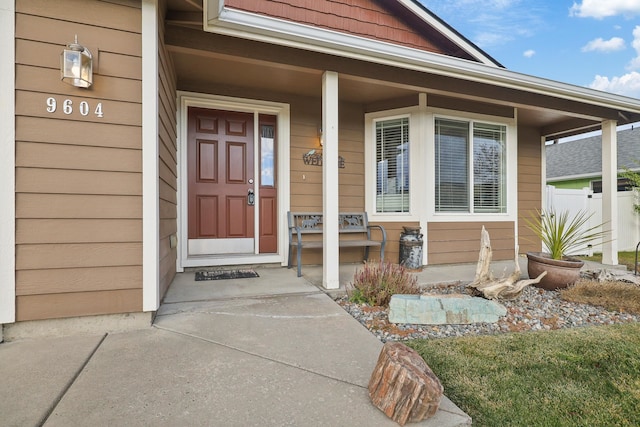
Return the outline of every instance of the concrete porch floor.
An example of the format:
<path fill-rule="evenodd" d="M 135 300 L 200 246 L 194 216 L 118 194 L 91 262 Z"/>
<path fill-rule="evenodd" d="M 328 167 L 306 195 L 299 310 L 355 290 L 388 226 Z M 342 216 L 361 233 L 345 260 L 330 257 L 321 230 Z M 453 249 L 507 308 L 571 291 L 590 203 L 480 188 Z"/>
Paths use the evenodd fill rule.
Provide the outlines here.
<path fill-rule="evenodd" d="M 260 277 L 256 278 L 196 282 L 193 271 L 178 274 L 164 300 L 155 322 L 155 327 L 165 331 L 198 338 L 216 346 L 222 346 L 244 357 L 249 355 L 279 366 L 291 368 L 284 378 L 277 369 L 274 373 L 278 392 L 276 396 L 264 395 L 265 402 L 256 403 L 268 418 L 280 421 L 261 425 L 391 426 L 397 425 L 371 404 L 368 396 L 367 385 L 383 344 L 333 301 L 321 287 L 322 266 L 304 267 L 303 277 L 297 278 L 295 269 L 288 269 L 278 266 L 259 266 L 254 268 Z M 469 426 L 472 420 L 445 396 L 436 416 L 416 425 L 429 426 Z M 340 265 L 341 292 L 360 264 Z M 283 403 L 287 400 L 288 421 L 281 424 L 283 414 L 274 413 Z M 231 407 L 244 408 L 250 402 L 237 402 Z M 230 389 L 229 393 L 243 393 L 242 386 L 237 389 Z M 438 277 L 448 277 L 443 271 Z M 253 412 L 253 408 L 246 407 L 246 411 Z M 245 425 L 259 425 L 250 421 Z"/>

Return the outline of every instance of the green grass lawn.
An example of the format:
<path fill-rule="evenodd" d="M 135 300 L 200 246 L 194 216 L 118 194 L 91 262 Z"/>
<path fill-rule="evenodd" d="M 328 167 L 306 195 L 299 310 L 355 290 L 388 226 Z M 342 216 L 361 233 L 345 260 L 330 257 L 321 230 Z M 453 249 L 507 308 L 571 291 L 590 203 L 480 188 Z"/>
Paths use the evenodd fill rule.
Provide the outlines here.
<path fill-rule="evenodd" d="M 634 271 L 635 255 L 635 251 L 624 251 L 622 252 L 618 252 L 618 263 L 621 265 L 626 265 L 629 271 Z M 586 260 L 594 261 L 600 263 L 602 262 L 602 253 L 596 253 L 592 256 L 579 256 L 578 258 Z"/>
<path fill-rule="evenodd" d="M 447 396 L 472 417 L 474 426 L 590 426 L 640 426 L 640 324 L 611 325 L 543 332 L 536 332 L 432 340 L 413 340 L 408 345 L 418 351 L 442 382 Z"/>

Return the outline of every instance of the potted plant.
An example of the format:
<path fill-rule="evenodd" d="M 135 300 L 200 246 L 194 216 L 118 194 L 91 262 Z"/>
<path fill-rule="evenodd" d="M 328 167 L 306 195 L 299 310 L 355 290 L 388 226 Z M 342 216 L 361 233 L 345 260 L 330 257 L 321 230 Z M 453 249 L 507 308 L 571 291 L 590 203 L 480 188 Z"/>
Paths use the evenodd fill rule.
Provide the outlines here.
<path fill-rule="evenodd" d="M 544 271 L 548 274 L 536 285 L 548 290 L 552 290 L 566 287 L 575 283 L 580 278 L 580 269 L 585 263 L 581 260 L 568 256 L 573 250 L 590 243 L 605 236 L 608 231 L 598 230 L 602 225 L 589 226 L 588 222 L 594 214 L 584 211 L 580 211 L 571 218 L 568 211 L 563 211 L 558 213 L 553 210 L 547 211 L 536 211 L 536 215 L 525 220 L 527 227 L 535 233 L 541 240 L 544 246 L 549 252 L 530 252 L 526 253 L 528 260 L 528 271 L 529 277 L 536 277 Z"/>

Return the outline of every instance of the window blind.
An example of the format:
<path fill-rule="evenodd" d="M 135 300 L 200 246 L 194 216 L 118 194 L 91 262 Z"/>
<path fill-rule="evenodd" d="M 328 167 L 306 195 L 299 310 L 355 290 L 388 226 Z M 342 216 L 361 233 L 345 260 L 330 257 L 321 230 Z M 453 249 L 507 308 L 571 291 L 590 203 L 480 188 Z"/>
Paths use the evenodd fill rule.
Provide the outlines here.
<path fill-rule="evenodd" d="M 444 119 L 436 119 L 435 126 L 435 183 L 436 211 L 441 212 L 459 211 L 469 212 L 469 165 L 468 161 L 469 155 L 469 123 L 467 122 Z"/>
<path fill-rule="evenodd" d="M 473 164 L 474 196 L 474 212 L 487 213 L 497 213 L 506 212 L 505 181 L 505 172 L 506 160 L 505 151 L 506 131 L 505 126 L 474 123 L 473 134 Z"/>
<path fill-rule="evenodd" d="M 409 212 L 410 188 L 409 159 L 409 118 L 404 118 L 376 121 L 376 212 Z"/>

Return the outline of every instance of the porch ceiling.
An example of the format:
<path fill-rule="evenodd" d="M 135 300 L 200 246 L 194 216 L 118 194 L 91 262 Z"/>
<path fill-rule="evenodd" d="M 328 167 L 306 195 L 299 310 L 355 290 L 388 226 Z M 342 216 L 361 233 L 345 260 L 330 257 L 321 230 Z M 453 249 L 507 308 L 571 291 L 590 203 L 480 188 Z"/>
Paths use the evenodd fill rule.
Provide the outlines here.
<path fill-rule="evenodd" d="M 169 47 L 180 86 L 211 86 L 252 89 L 261 93 L 267 92 L 310 97 L 321 97 L 323 70 L 319 70 L 244 59 L 230 56 L 174 47 Z M 339 88 L 341 101 L 368 104 L 407 96 L 417 93 L 413 89 L 394 86 L 384 82 L 366 81 L 342 77 Z"/>
<path fill-rule="evenodd" d="M 180 88 L 187 90 L 197 87 L 211 86 L 254 90 L 258 93 L 284 94 L 309 97 L 321 97 L 322 74 L 323 70 L 312 69 L 243 58 L 175 46 L 169 46 Z M 341 75 L 339 88 L 341 101 L 370 105 L 406 98 L 421 92 L 451 96 L 447 91 L 375 80 L 348 75 Z M 465 96 L 458 95 L 455 97 L 498 105 L 506 105 L 518 108 L 518 117 L 520 124 L 547 129 L 547 133 L 552 134 L 574 128 L 599 127 L 599 121 L 569 115 L 565 112 L 549 109 L 531 108 L 513 103 L 496 103 L 485 98 L 469 94 Z"/>

